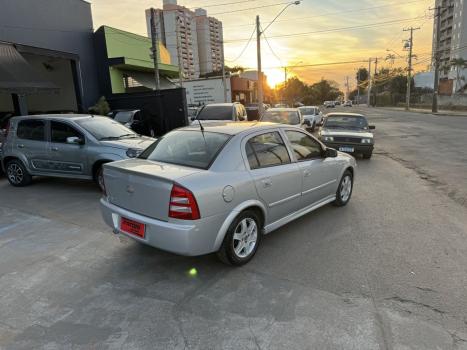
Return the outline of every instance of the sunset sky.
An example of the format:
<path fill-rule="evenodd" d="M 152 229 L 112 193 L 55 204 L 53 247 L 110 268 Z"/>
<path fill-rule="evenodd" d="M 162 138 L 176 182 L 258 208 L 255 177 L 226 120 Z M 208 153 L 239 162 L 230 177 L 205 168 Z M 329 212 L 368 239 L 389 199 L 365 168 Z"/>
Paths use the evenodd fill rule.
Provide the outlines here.
<path fill-rule="evenodd" d="M 408 53 L 402 50 L 403 40 L 408 38 L 408 32 L 403 32 L 404 28 L 412 26 L 422 28 L 414 33 L 414 53 L 418 55 L 418 63 L 414 67 L 417 71 L 426 69 L 431 57 L 431 43 L 433 19 L 430 9 L 434 4 L 434 0 L 305 0 L 299 5 L 290 6 L 265 32 L 274 54 L 264 39 L 262 43 L 262 54 L 263 66 L 271 86 L 284 81 L 284 71 L 283 66 L 324 64 L 336 62 L 359 61 L 368 61 L 368 57 L 379 57 L 382 64 L 388 66 L 392 63 L 383 59 L 390 53 L 385 50 L 390 49 L 404 57 Z M 251 0 L 247 2 L 239 0 L 179 0 L 178 3 L 189 8 L 204 7 L 210 15 L 223 21 L 226 65 L 240 65 L 247 68 L 256 69 L 256 41 L 252 40 L 243 55 L 233 62 L 245 46 L 254 28 L 255 17 L 259 13 L 263 29 L 285 5 L 288 1 L 268 0 Z M 92 5 L 95 29 L 104 24 L 146 36 L 145 9 L 151 7 L 162 7 L 162 0 L 93 0 Z M 359 66 L 368 67 L 368 63 L 359 62 L 350 64 L 295 68 L 289 68 L 289 76 L 296 75 L 308 83 L 312 83 L 322 78 L 335 80 L 343 89 L 345 76 L 349 76 L 351 86 L 355 87 L 355 74 Z M 406 60 L 398 57 L 393 63 L 394 66 L 406 66 Z M 236 2 L 236 4 L 222 6 L 218 4 Z M 268 6 L 262 8 L 250 9 L 261 6 Z"/>

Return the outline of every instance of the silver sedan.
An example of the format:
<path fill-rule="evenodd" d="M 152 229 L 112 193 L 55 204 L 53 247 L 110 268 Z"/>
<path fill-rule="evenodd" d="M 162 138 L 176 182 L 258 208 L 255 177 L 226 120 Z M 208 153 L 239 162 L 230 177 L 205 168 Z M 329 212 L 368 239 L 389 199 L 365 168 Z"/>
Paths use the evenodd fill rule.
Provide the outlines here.
<path fill-rule="evenodd" d="M 260 244 L 262 236 L 328 203 L 344 207 L 351 198 L 356 168 L 356 163 L 353 157 L 329 148 L 299 127 L 269 123 L 246 123 L 220 123 L 207 126 L 195 125 L 170 132 L 146 149 L 138 158 L 104 164 L 104 179 L 106 192 L 101 201 L 103 218 L 116 234 L 123 234 L 145 244 L 182 255 L 195 256 L 216 252 L 223 262 L 234 265 L 242 265 L 252 259 Z"/>

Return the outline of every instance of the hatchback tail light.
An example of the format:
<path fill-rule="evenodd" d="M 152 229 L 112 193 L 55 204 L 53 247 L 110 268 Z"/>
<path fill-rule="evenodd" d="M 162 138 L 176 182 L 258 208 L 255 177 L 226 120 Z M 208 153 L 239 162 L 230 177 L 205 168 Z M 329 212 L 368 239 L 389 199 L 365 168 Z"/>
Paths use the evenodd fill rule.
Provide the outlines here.
<path fill-rule="evenodd" d="M 200 218 L 199 209 L 195 198 L 192 192 L 185 188 L 179 185 L 174 184 L 172 188 L 170 197 L 169 212 L 169 217 L 178 219 L 187 220 L 196 220 Z"/>

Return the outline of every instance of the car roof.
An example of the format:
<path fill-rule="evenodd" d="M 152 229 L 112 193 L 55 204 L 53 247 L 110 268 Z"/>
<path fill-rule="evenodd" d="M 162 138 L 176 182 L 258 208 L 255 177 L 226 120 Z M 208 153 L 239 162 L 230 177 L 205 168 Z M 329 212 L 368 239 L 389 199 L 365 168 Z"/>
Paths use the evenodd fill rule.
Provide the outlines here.
<path fill-rule="evenodd" d="M 268 122 L 214 122 L 202 124 L 205 132 L 214 132 L 232 135 L 237 135 L 246 132 L 254 132 L 263 130 L 276 129 L 282 127 L 293 127 L 292 125 L 288 125 Z M 200 127 L 198 123 L 196 123 L 189 126 L 178 129 L 176 130 L 180 130 L 201 131 Z"/>
<path fill-rule="evenodd" d="M 331 112 L 333 113 L 329 113 L 326 115 L 327 117 L 332 116 L 346 116 L 361 117 L 365 117 L 364 115 L 356 113 L 338 112 Z"/>
<path fill-rule="evenodd" d="M 39 114 L 37 115 L 18 116 L 13 118 L 18 119 L 51 119 L 49 120 L 55 119 L 59 119 L 64 120 L 62 119 L 74 120 L 83 119 L 93 117 L 105 118 L 109 119 L 109 117 L 105 116 L 98 115 L 84 114 Z"/>
<path fill-rule="evenodd" d="M 297 110 L 297 108 L 271 108 L 267 110 L 268 112 L 271 111 L 277 111 L 292 112 L 296 112 Z"/>
<path fill-rule="evenodd" d="M 230 107 L 235 104 L 239 104 L 238 102 L 235 102 L 231 103 L 213 103 L 205 105 L 204 107 L 215 106 L 226 106 Z"/>

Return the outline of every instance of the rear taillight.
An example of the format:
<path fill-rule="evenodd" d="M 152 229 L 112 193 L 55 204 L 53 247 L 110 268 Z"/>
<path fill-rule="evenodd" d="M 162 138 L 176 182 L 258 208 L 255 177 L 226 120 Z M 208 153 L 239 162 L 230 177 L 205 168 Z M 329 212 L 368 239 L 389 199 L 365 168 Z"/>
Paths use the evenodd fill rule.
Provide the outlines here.
<path fill-rule="evenodd" d="M 187 220 L 196 220 L 200 218 L 199 209 L 195 198 L 192 192 L 183 187 L 179 185 L 173 185 L 171 192 L 170 198 L 169 211 L 169 217 L 178 219 Z"/>

